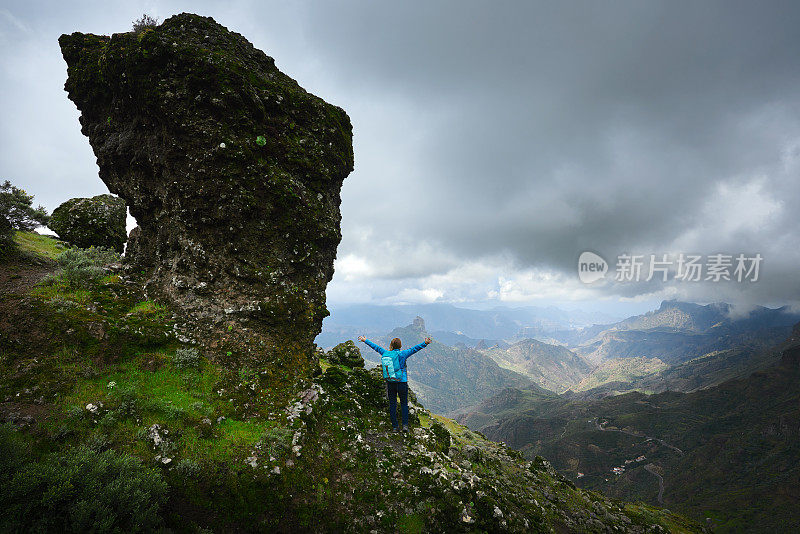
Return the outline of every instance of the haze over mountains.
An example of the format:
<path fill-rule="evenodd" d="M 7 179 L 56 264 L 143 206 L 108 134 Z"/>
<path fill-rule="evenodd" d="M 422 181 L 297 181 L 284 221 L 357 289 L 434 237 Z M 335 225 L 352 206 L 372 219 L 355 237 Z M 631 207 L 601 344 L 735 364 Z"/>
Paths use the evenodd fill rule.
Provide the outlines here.
<path fill-rule="evenodd" d="M 375 305 L 365 304 L 331 307 L 331 315 L 323 321 L 323 330 L 316 340 L 317 345 L 328 348 L 348 339 L 354 339 L 359 335 L 381 335 L 398 326 L 410 324 L 416 316 L 423 317 L 431 334 L 452 345 L 461 342 L 474 347 L 481 339 L 491 340 L 520 339 L 527 337 L 547 336 L 556 332 L 567 332 L 598 323 L 611 324 L 621 318 L 598 312 L 567 311 L 554 307 L 525 307 L 517 308 L 497 307 L 487 310 L 461 308 L 448 304 L 436 304 L 410 305 Z"/>
<path fill-rule="evenodd" d="M 558 393 L 570 390 L 573 395 L 595 397 L 636 389 L 647 392 L 671 390 L 690 391 L 742 376 L 776 362 L 776 356 L 767 349 L 786 338 L 800 316 L 786 308 L 772 309 L 759 306 L 744 314 L 734 315 L 730 305 L 723 303 L 705 305 L 665 300 L 658 309 L 609 324 L 585 324 L 595 315 L 545 308 L 470 310 L 444 304 L 409 306 L 353 306 L 334 311 L 325 321 L 316 342 L 326 348 L 346 339 L 353 339 L 362 334 L 377 340 L 401 337 L 408 347 L 430 333 L 443 351 L 445 346 L 453 358 L 437 362 L 426 355 L 422 368 L 413 370 L 412 376 L 422 384 L 430 377 L 436 377 L 452 364 L 450 375 L 465 378 L 457 361 L 479 362 L 485 372 L 472 375 L 470 379 L 491 376 L 490 384 L 499 385 L 497 367 L 512 372 L 503 375 L 514 382 L 523 378 L 540 387 Z M 421 391 L 423 399 L 444 411 L 458 409 L 476 401 L 476 391 L 488 391 L 492 388 L 478 380 L 467 394 L 446 393 L 447 400 L 437 397 L 444 390 Z M 376 355 L 365 354 L 366 358 L 377 362 Z M 401 326 L 416 323 L 414 328 Z"/>

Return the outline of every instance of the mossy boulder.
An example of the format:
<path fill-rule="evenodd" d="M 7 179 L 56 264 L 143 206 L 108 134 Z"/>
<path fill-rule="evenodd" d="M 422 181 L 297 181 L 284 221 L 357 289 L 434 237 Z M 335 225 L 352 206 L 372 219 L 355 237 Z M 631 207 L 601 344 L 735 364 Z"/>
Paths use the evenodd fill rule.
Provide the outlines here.
<path fill-rule="evenodd" d="M 359 349 L 351 339 L 337 345 L 329 351 L 327 355 L 329 362 L 336 364 L 340 364 L 352 368 L 364 367 L 365 362 Z"/>
<path fill-rule="evenodd" d="M 112 195 L 104 194 L 88 198 L 73 198 L 63 203 L 53 211 L 48 227 L 58 234 L 61 239 L 81 248 L 88 248 L 93 246 L 110 248 L 121 254 L 127 239 L 126 226 L 127 207 L 124 200 Z"/>
<path fill-rule="evenodd" d="M 81 132 L 88 136 L 99 166 L 99 175 L 112 192 L 124 198 L 139 225 L 132 234 L 125 257 L 135 272 L 144 274 L 147 294 L 170 303 L 188 318 L 178 326 L 186 336 L 202 344 L 221 359 L 272 368 L 282 383 L 294 383 L 311 374 L 314 340 L 327 313 L 324 291 L 333 274 L 333 262 L 340 239 L 340 190 L 344 179 L 353 169 L 352 126 L 346 112 L 305 91 L 297 82 L 277 69 L 274 60 L 242 37 L 209 18 L 183 12 L 141 32 L 116 33 L 110 36 L 76 33 L 58 38 L 68 68 L 65 89 L 81 113 Z"/>

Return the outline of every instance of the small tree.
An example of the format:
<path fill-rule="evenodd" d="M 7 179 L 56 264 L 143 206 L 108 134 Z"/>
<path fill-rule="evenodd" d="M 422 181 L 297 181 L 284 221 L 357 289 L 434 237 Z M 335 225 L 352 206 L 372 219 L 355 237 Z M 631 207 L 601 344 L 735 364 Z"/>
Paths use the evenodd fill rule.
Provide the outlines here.
<path fill-rule="evenodd" d="M 133 31 L 138 33 L 148 28 L 153 28 L 157 27 L 159 23 L 157 18 L 152 17 L 147 14 L 143 14 L 142 17 L 132 22 Z"/>
<path fill-rule="evenodd" d="M 32 231 L 39 225 L 46 225 L 49 221 L 49 216 L 43 206 L 32 208 L 33 195 L 28 195 L 25 191 L 14 186 L 7 180 L 0 184 L 0 219 L 4 219 L 8 224 L 0 223 L 0 229 L 4 227 L 8 230 L 13 229 L 24 231 Z"/>

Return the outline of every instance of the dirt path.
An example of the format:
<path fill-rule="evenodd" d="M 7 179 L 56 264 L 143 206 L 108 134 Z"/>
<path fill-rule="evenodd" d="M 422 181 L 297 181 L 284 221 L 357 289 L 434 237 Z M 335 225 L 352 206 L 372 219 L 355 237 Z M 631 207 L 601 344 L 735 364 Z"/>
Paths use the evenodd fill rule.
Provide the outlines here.
<path fill-rule="evenodd" d="M 34 263 L 19 261 L 12 261 L 5 263 L 0 263 L 0 295 L 19 294 L 23 294 L 50 274 L 56 270 L 56 266 L 55 262 L 42 260 L 41 263 Z"/>

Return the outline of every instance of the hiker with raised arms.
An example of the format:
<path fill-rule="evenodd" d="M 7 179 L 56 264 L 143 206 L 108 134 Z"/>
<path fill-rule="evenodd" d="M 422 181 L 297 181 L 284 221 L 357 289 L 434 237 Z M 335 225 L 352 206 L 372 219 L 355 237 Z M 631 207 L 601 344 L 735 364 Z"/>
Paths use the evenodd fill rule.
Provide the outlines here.
<path fill-rule="evenodd" d="M 402 341 L 398 338 L 393 338 L 388 351 L 362 336 L 357 339 L 365 343 L 381 355 L 381 367 L 386 384 L 389 414 L 394 431 L 400 431 L 396 411 L 397 395 L 400 399 L 402 414 L 402 431 L 407 433 L 409 416 L 408 403 L 408 383 L 406 364 L 407 358 L 432 342 L 431 337 L 426 337 L 424 342 L 406 350 L 400 350 Z"/>

